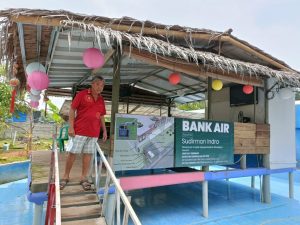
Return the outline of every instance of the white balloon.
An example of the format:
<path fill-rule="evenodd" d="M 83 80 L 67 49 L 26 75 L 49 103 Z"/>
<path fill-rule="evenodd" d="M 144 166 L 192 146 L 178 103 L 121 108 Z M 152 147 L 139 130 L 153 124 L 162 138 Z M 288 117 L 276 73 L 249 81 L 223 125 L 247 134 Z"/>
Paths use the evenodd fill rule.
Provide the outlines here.
<path fill-rule="evenodd" d="M 35 101 L 36 102 L 40 100 L 41 96 L 39 95 L 33 95 L 31 92 L 30 97 L 31 101 Z"/>
<path fill-rule="evenodd" d="M 284 100 L 287 99 L 291 98 L 293 96 L 293 92 L 290 88 L 286 87 L 287 88 L 281 88 L 279 91 L 279 97 Z"/>
<path fill-rule="evenodd" d="M 31 94 L 34 95 L 40 95 L 41 91 L 41 90 L 30 89 Z"/>
<path fill-rule="evenodd" d="M 26 68 L 26 74 L 29 76 L 32 72 L 36 71 L 40 71 L 46 73 L 46 71 L 45 67 L 41 64 L 37 62 L 33 62 L 33 63 L 28 64 Z"/>

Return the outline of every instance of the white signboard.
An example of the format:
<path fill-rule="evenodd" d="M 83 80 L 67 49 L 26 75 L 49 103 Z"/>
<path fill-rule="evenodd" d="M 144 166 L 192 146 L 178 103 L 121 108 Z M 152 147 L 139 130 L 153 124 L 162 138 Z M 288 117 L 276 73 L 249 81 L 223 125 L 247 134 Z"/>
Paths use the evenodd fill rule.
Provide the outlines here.
<path fill-rule="evenodd" d="M 116 114 L 114 149 L 114 171 L 127 170 L 154 169 L 155 168 L 166 168 L 174 166 L 174 118 L 168 117 L 146 116 L 142 115 L 122 114 Z"/>

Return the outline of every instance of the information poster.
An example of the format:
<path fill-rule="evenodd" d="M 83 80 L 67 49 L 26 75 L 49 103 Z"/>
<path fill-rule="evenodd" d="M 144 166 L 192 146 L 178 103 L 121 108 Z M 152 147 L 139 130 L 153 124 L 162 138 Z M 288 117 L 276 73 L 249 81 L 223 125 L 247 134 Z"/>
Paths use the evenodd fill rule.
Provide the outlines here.
<path fill-rule="evenodd" d="M 216 121 L 211 121 L 190 119 L 186 119 L 176 118 L 175 121 L 175 167 L 195 166 L 208 165 L 224 165 L 233 163 L 234 140 L 233 127 L 233 123 L 224 122 Z"/>
<path fill-rule="evenodd" d="M 174 167 L 174 118 L 166 117 L 149 116 L 126 114 L 116 114 L 114 149 L 114 171 L 127 170 L 135 170 L 144 169 L 163 168 Z"/>

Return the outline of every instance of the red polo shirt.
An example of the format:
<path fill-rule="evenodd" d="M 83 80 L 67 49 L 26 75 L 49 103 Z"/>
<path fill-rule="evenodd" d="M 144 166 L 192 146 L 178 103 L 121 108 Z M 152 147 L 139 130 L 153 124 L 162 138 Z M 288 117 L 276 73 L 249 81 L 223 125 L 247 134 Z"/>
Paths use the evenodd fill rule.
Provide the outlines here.
<path fill-rule="evenodd" d="M 96 102 L 91 94 L 90 88 L 85 90 L 81 91 L 77 94 L 72 103 L 71 106 L 75 111 L 76 109 L 76 114 L 75 118 L 74 125 L 75 134 L 78 135 L 92 137 L 99 137 L 101 122 L 100 117 L 106 115 L 106 110 L 104 100 L 100 94 Z"/>

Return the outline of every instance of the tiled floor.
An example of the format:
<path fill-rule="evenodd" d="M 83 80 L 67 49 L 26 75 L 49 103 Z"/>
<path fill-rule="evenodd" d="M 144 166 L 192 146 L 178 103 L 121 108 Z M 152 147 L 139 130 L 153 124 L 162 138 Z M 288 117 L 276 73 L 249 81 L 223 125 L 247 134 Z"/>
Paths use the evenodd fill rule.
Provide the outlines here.
<path fill-rule="evenodd" d="M 288 199 L 288 174 L 281 174 L 271 175 L 272 204 L 265 204 L 260 202 L 260 191 L 259 193 L 260 182 L 259 177 L 256 177 L 256 189 L 251 189 L 250 184 L 251 178 L 245 178 L 231 179 L 230 182 L 222 181 L 209 181 L 209 218 L 204 218 L 201 216 L 202 208 L 202 189 L 200 183 L 185 184 L 169 186 L 133 191 L 129 193 L 132 197 L 132 204 L 138 216 L 141 220 L 142 224 L 147 225 L 196 225 L 200 224 L 215 225 L 254 225 L 259 224 L 263 225 L 272 224 L 289 224 L 300 225 L 300 171 L 295 172 L 295 199 Z"/>

